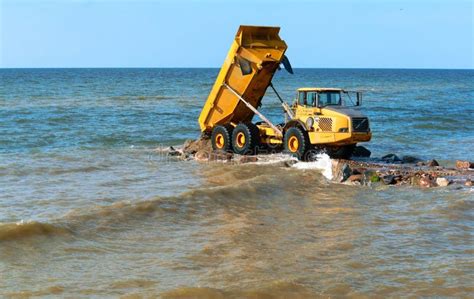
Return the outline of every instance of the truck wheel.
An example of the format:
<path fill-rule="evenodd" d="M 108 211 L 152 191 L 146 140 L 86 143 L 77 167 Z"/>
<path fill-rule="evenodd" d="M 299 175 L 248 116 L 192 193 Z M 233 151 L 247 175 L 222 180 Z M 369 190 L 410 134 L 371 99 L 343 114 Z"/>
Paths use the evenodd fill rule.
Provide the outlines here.
<path fill-rule="evenodd" d="M 244 155 L 255 154 L 257 150 L 259 144 L 260 136 L 259 130 L 257 126 L 251 123 L 239 123 L 234 129 L 232 135 L 232 145 L 233 149 L 236 154 Z"/>
<path fill-rule="evenodd" d="M 233 127 L 230 125 L 218 125 L 212 130 L 211 139 L 212 146 L 213 150 L 218 150 L 227 152 L 232 151 L 231 137 L 232 135 Z"/>
<path fill-rule="evenodd" d="M 286 132 L 284 136 L 284 148 L 285 152 L 290 154 L 296 157 L 301 160 L 306 157 L 306 153 L 309 149 L 310 145 L 309 138 L 306 133 L 301 129 L 297 127 L 290 127 Z"/>

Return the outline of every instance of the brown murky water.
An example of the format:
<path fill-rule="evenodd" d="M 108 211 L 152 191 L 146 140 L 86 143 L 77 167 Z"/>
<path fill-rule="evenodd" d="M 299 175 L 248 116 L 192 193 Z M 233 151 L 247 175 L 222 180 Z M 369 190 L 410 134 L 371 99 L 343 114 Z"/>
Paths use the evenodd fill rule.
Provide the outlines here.
<path fill-rule="evenodd" d="M 165 298 L 304 298 L 324 296 L 453 296 L 469 297 L 473 295 L 474 260 L 473 235 L 474 205 L 472 189 L 440 189 L 424 190 L 408 187 L 391 188 L 386 186 L 356 187 L 329 183 L 317 169 L 300 170 L 279 165 L 228 165 L 224 163 L 200 164 L 193 162 L 173 162 L 171 167 L 183 167 L 201 184 L 175 196 L 159 196 L 143 201 L 121 201 L 105 206 L 99 205 L 77 209 L 49 222 L 31 222 L 0 226 L 0 293 L 4 296 L 109 296 L 142 297 L 159 295 Z"/>
<path fill-rule="evenodd" d="M 152 151 L 155 147 L 184 144 L 185 139 L 199 136 L 197 119 L 219 69 L 0 69 L 0 297 L 102 297 L 229 298 L 395 297 L 418 296 L 449 297 L 474 297 L 474 188 L 452 186 L 425 190 L 409 187 L 354 187 L 329 183 L 317 165 L 298 164 L 294 167 L 285 167 L 278 163 L 245 165 L 207 164 L 169 160 Z M 365 91 L 362 109 L 370 118 L 374 139 L 367 145 L 375 158 L 391 153 L 416 156 L 426 160 L 436 158 L 442 165 L 453 164 L 456 159 L 473 160 L 474 70 L 295 69 L 294 76 L 278 71 L 273 82 L 284 99 L 291 103 L 296 89 L 302 86 L 332 86 Z M 261 111 L 274 122 L 282 121 L 281 105 L 272 91 L 264 97 Z M 456 104 L 446 108 L 455 98 Z"/>

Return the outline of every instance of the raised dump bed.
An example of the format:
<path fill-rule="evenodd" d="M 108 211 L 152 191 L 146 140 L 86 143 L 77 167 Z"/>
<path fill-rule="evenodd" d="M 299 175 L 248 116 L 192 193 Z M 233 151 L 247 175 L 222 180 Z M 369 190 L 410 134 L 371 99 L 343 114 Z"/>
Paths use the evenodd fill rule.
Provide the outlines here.
<path fill-rule="evenodd" d="M 255 108 L 259 106 L 267 88 L 284 57 L 287 45 L 279 36 L 280 27 L 240 26 L 222 67 L 200 115 L 199 124 L 202 132 L 211 132 L 216 125 L 222 125 L 231 123 L 236 124 L 240 122 L 250 122 L 255 114 L 235 93 L 239 95 Z"/>

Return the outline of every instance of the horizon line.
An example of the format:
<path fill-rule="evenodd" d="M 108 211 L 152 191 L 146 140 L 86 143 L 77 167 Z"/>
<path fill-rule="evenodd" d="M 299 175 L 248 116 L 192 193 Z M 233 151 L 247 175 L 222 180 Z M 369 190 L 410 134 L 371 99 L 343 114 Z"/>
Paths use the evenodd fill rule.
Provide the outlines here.
<path fill-rule="evenodd" d="M 222 67 L 173 67 L 160 67 L 156 66 L 148 67 L 150 66 L 144 67 L 141 66 L 137 67 L 117 67 L 95 66 L 91 67 L 85 66 L 79 67 L 0 67 L 0 70 L 15 69 L 219 69 Z M 474 70 L 474 68 L 452 68 L 424 67 L 293 67 L 293 69 L 369 69 L 402 70 Z"/>

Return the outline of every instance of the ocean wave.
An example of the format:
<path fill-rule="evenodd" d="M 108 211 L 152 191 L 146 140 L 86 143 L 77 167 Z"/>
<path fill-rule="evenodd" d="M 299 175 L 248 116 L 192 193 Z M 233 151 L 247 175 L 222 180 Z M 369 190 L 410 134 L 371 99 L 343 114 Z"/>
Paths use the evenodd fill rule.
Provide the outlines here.
<path fill-rule="evenodd" d="M 0 224 L 0 242 L 4 241 L 8 241 L 17 240 L 30 237 L 41 236 L 52 236 L 56 235 L 60 236 L 70 234 L 69 230 L 63 227 L 47 223 L 37 222 L 36 221 L 26 222 L 21 221 L 16 223 L 6 223 Z"/>

